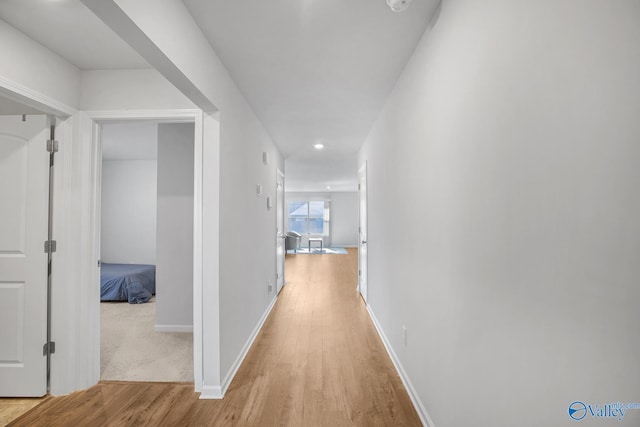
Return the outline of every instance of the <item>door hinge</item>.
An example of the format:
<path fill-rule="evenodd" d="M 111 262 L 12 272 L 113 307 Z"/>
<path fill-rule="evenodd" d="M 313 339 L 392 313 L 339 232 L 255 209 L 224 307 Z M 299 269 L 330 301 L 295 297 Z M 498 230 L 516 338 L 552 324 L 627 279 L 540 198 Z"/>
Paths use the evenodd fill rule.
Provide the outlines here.
<path fill-rule="evenodd" d="M 45 356 L 48 354 L 54 354 L 55 352 L 55 342 L 51 341 L 52 342 L 45 343 L 43 347 L 43 356 Z"/>
<path fill-rule="evenodd" d="M 49 153 L 53 153 L 58 152 L 59 148 L 59 144 L 57 140 L 47 140 L 47 150 Z"/>
<path fill-rule="evenodd" d="M 47 253 L 52 253 L 56 252 L 57 244 L 58 243 L 54 240 L 48 240 L 44 242 L 44 252 Z"/>

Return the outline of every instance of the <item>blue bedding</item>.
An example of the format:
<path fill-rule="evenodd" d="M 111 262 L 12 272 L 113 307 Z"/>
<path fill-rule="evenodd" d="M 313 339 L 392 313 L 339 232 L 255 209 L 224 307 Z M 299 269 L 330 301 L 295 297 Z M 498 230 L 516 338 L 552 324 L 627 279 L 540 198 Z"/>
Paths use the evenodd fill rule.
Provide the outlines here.
<path fill-rule="evenodd" d="M 144 303 L 149 301 L 153 294 L 155 294 L 155 265 L 125 264 L 121 264 L 101 263 L 101 301 L 127 301 L 132 304 Z"/>

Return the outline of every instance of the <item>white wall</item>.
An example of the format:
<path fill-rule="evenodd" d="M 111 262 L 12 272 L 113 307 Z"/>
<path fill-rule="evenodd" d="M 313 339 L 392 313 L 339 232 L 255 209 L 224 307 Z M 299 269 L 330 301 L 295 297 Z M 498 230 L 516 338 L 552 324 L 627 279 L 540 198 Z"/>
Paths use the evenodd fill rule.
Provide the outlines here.
<path fill-rule="evenodd" d="M 194 191 L 194 125 L 189 123 L 183 124 L 158 124 L 157 236 L 156 292 L 158 296 L 156 306 L 156 328 L 167 331 L 174 330 L 184 330 L 193 325 L 193 245 Z"/>
<path fill-rule="evenodd" d="M 52 356 L 51 387 L 52 394 L 68 393 L 89 384 L 79 377 L 87 362 L 77 356 L 77 339 L 88 322 L 80 322 L 79 309 L 74 309 L 83 306 L 82 292 L 87 289 L 86 282 L 77 281 L 78 256 L 81 252 L 81 240 L 76 238 L 82 225 L 74 214 L 82 204 L 76 194 L 71 195 L 64 190 L 81 186 L 68 168 L 73 154 L 69 148 L 73 143 L 72 135 L 75 116 L 59 121 L 56 126 L 56 137 L 60 142 L 61 149 L 57 154 L 54 184 L 55 200 L 53 224 L 55 240 L 59 241 L 52 272 L 53 286 L 55 290 L 52 294 L 52 335 L 56 337 L 56 353 Z M 3 95 L 50 113 L 72 116 L 79 103 L 79 85 L 80 71 L 73 65 L 4 22 L 0 21 L 0 91 Z M 90 265 L 95 266 L 96 262 L 92 260 Z"/>
<path fill-rule="evenodd" d="M 94 385 L 99 379 L 100 372 L 99 357 L 100 341 L 99 332 L 99 285 L 99 270 L 96 266 L 95 240 L 97 236 L 93 234 L 93 181 L 95 177 L 93 168 L 92 135 L 93 130 L 87 113 L 81 112 L 78 116 L 76 133 L 64 152 L 68 155 L 65 162 L 59 165 L 60 170 L 68 171 L 67 179 L 60 184 L 64 191 L 57 194 L 64 205 L 65 219 L 69 225 L 66 233 L 60 232 L 66 241 L 65 252 L 72 252 L 65 267 L 69 273 L 67 286 L 68 292 L 53 294 L 59 300 L 53 316 L 66 317 L 63 322 L 54 318 L 54 329 L 57 345 L 63 343 L 69 348 L 65 353 L 56 351 L 56 367 L 51 371 L 54 378 L 54 394 L 64 394 Z M 80 108 L 87 110 L 113 110 L 113 114 L 125 114 L 133 110 L 171 110 L 183 108 L 194 108 L 193 104 L 156 71 L 151 70 L 82 71 Z M 73 295 L 78 297 L 76 302 L 69 302 Z M 89 287 L 86 283 L 96 283 L 96 287 Z"/>
<path fill-rule="evenodd" d="M 351 246 L 358 247 L 358 226 L 359 222 L 358 211 L 358 192 L 335 192 L 331 194 L 331 221 L 330 228 L 332 235 L 331 242 L 333 246 L 343 246 L 347 247 Z"/>
<path fill-rule="evenodd" d="M 115 263 L 156 264 L 156 190 L 157 160 L 107 160 L 102 163 L 101 214 L 101 258 L 102 262 Z"/>
<path fill-rule="evenodd" d="M 287 205 L 290 200 L 300 199 L 304 200 L 319 199 L 331 201 L 330 224 L 330 236 L 326 239 L 325 244 L 336 247 L 358 247 L 358 226 L 359 222 L 358 211 L 358 192 L 285 192 L 285 204 Z M 303 236 L 301 245 L 306 246 L 309 240 Z M 285 229 L 288 229 L 288 221 L 285 217 Z M 285 206 L 285 216 L 287 211 Z"/>
<path fill-rule="evenodd" d="M 145 122 L 105 124 L 102 127 L 102 149 L 101 226 L 101 258 L 103 262 L 120 263 L 155 264 L 156 254 L 156 216 L 158 124 Z"/>
<path fill-rule="evenodd" d="M 80 80 L 81 88 L 81 98 L 80 105 L 82 110 L 116 110 L 125 108 L 130 110 L 163 109 L 188 109 L 195 108 L 194 104 L 190 101 L 157 71 L 153 69 L 134 69 L 130 70 L 92 70 L 82 71 Z"/>
<path fill-rule="evenodd" d="M 276 168 L 284 169 L 284 163 L 279 152 L 251 111 L 247 107 L 237 110 L 233 116 L 226 116 L 222 110 L 220 158 L 220 342 L 221 372 L 223 383 L 230 380 L 229 375 L 242 351 L 266 310 L 275 297 L 275 292 L 268 292 L 268 280 L 275 284 L 276 276 L 276 208 L 268 210 L 265 203 L 268 195 L 275 204 L 276 192 Z M 262 165 L 262 151 L 269 152 L 270 165 Z M 259 183 L 263 188 L 263 197 L 256 197 L 256 187 Z"/>
<path fill-rule="evenodd" d="M 89 302 L 99 303 L 98 271 L 93 243 L 98 236 L 93 234 L 91 197 L 93 181 L 91 131 L 86 125 L 88 121 L 85 113 L 79 113 L 58 126 L 56 138 L 62 143 L 56 162 L 54 236 L 59 243 L 54 259 L 53 281 L 54 279 L 52 332 L 56 343 L 56 352 L 52 357 L 52 395 L 65 394 L 94 385 L 99 380 L 99 310 L 94 310 Z M 19 91 L 22 96 L 36 99 L 30 105 L 46 104 L 46 111 L 74 114 L 73 108 L 88 110 L 124 110 L 194 108 L 194 104 L 177 90 L 155 70 L 81 71 L 57 55 L 0 21 L 0 46 L 5 54 L 0 57 L 0 87 Z M 215 160 L 202 171 L 212 178 L 217 178 L 217 152 L 205 156 L 205 160 Z M 218 186 L 216 179 L 209 179 L 215 189 L 206 195 L 216 194 Z M 86 283 L 97 283 L 94 288 Z"/>
<path fill-rule="evenodd" d="M 208 181 L 204 190 L 204 229 L 216 228 L 205 222 L 219 213 L 219 235 L 205 232 L 203 244 L 205 248 L 220 242 L 219 272 L 213 263 L 205 265 L 203 270 L 204 306 L 211 308 L 203 314 L 204 376 L 204 395 L 217 396 L 228 384 L 241 355 L 275 296 L 274 291 L 268 292 L 268 281 L 276 282 L 275 241 L 276 230 L 275 209 L 267 210 L 265 198 L 268 194 L 275 200 L 276 168 L 285 169 L 282 156 L 261 124 L 182 2 L 178 0 L 165 0 L 154 2 L 154 7 L 149 9 L 148 2 L 139 0 L 93 1 L 83 0 L 109 25 L 118 30 L 120 36 L 134 44 L 140 40 L 141 35 L 129 30 L 131 24 L 138 27 L 153 45 L 140 53 L 180 87 L 192 86 L 199 93 L 185 92 L 197 101 L 202 93 L 220 111 L 219 170 L 219 186 L 219 199 Z M 264 196 L 260 199 L 254 194 L 257 183 L 264 187 Z M 262 165 L 262 154 L 266 150 L 272 162 L 268 165 Z M 207 135 L 205 126 L 205 153 L 214 142 Z M 122 11 L 130 21 L 123 24 Z"/>
<path fill-rule="evenodd" d="M 77 108 L 79 101 L 79 87 L 80 71 L 73 65 L 17 30 L 5 22 L 0 20 L 0 69 L 0 80 L 5 80 L 51 98 L 56 101 L 71 107 Z"/>
<path fill-rule="evenodd" d="M 586 403 L 635 402 L 640 394 L 640 336 L 634 330 L 640 322 L 640 263 L 640 120 L 640 5 L 636 0 L 603 1 L 445 0 L 438 20 L 421 41 L 360 152 L 360 162 L 367 160 L 369 195 L 369 304 L 436 426 L 569 426 L 568 405 L 577 399 Z M 640 425 L 640 410 L 625 415 L 625 425 Z M 618 421 L 593 420 L 585 425 L 620 425 Z M 403 344 L 401 325 L 407 326 L 407 344 Z"/>

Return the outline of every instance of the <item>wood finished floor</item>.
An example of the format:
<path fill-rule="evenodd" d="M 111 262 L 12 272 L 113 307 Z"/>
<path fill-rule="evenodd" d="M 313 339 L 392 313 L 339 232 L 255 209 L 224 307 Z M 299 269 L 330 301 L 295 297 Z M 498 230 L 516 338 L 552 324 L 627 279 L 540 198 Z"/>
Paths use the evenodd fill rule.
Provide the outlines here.
<path fill-rule="evenodd" d="M 223 400 L 199 400 L 192 384 L 158 383 L 102 382 L 88 390 L 61 397 L 51 398 L 13 422 L 11 426 L 350 426 L 420 426 L 421 422 L 369 318 L 363 302 L 356 292 L 357 252 L 351 248 L 348 255 L 287 255 L 286 266 L 287 284 L 229 388 Z"/>
<path fill-rule="evenodd" d="M 40 398 L 0 398 L 0 427 L 4 427 L 12 421 L 44 401 L 48 396 Z"/>

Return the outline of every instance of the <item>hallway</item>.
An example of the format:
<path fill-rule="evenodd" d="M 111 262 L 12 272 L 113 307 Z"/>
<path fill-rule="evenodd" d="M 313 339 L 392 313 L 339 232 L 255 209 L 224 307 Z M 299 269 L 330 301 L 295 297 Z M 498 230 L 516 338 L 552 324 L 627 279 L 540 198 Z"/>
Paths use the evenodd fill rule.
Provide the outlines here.
<path fill-rule="evenodd" d="M 417 426 L 421 423 L 356 290 L 357 250 L 349 249 L 349 255 L 288 255 L 286 262 L 287 285 L 283 289 L 275 306 L 244 361 L 223 400 L 198 400 L 190 384 L 103 382 L 87 391 L 49 400 L 11 425 L 18 426 L 103 425 L 150 425 L 333 426 L 389 426 Z"/>

